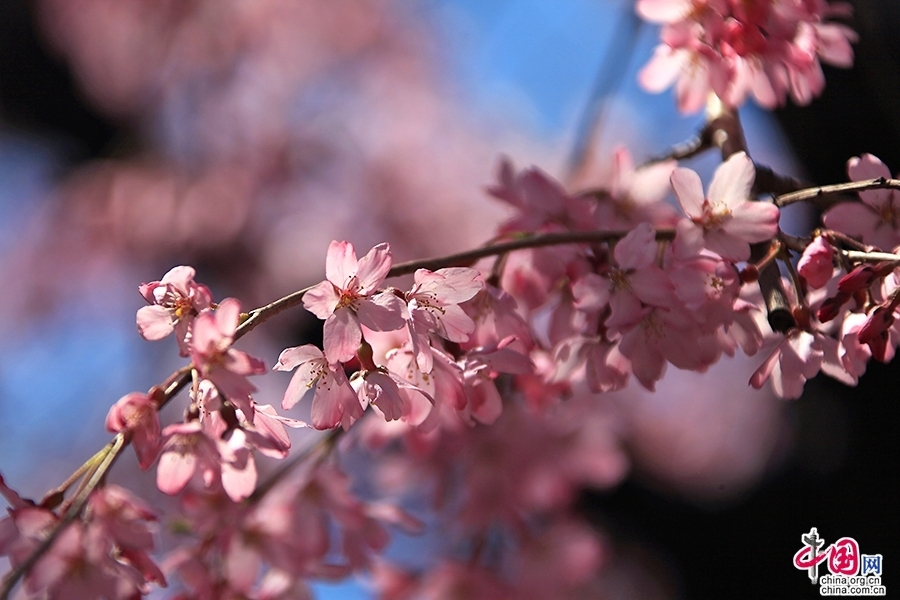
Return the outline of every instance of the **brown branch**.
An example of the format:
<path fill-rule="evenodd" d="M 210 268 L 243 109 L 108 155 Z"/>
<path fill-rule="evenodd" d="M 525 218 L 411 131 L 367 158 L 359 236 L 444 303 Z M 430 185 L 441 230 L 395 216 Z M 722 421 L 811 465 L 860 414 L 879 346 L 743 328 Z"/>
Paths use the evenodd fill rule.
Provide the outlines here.
<path fill-rule="evenodd" d="M 410 274 L 421 268 L 432 270 L 454 266 L 469 266 L 482 258 L 521 249 L 576 243 L 602 243 L 617 240 L 627 235 L 628 231 L 578 231 L 528 235 L 520 238 L 505 242 L 501 242 L 478 248 L 437 258 L 411 261 L 395 265 L 390 271 L 387 277 L 395 277 Z M 662 229 L 656 231 L 658 240 L 674 239 L 674 229 Z"/>
<path fill-rule="evenodd" d="M 775 172 L 769 167 L 755 163 L 755 176 L 753 190 L 756 194 L 768 194 L 781 195 L 794 192 L 809 187 L 809 185 L 799 179 L 779 174 Z"/>
<path fill-rule="evenodd" d="M 713 148 L 712 137 L 712 131 L 707 122 L 698 132 L 695 136 L 683 142 L 672 147 L 669 151 L 664 154 L 652 157 L 643 163 L 642 166 L 646 166 L 670 160 L 682 160 L 691 158 Z"/>
<path fill-rule="evenodd" d="M 900 180 L 894 179 L 877 178 L 875 179 L 836 184 L 809 188 L 781 195 L 775 197 L 774 202 L 776 206 L 782 207 L 799 202 L 814 202 L 832 196 L 875 189 L 891 189 L 900 190 Z"/>

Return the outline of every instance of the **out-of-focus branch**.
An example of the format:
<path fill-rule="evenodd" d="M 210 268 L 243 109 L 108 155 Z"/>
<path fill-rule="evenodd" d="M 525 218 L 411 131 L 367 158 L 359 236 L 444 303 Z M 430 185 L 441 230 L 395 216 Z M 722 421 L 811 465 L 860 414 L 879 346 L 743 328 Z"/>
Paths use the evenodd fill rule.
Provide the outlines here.
<path fill-rule="evenodd" d="M 652 164 L 674 159 L 681 160 L 691 158 L 713 148 L 710 124 L 706 123 L 694 137 L 672 147 L 666 153 L 652 157 L 645 162 L 642 166 L 647 166 Z"/>

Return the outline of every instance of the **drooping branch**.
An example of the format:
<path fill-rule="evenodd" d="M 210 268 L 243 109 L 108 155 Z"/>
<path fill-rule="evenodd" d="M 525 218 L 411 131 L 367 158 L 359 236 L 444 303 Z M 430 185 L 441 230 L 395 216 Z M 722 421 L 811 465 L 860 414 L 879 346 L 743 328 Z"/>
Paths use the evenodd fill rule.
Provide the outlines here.
<path fill-rule="evenodd" d="M 494 243 L 470 250 L 434 258 L 409 261 L 395 265 L 388 273 L 388 277 L 397 277 L 414 273 L 418 269 L 434 270 L 456 266 L 469 266 L 482 258 L 504 254 L 515 250 L 578 243 L 602 243 L 617 240 L 627 235 L 628 231 L 579 231 L 538 234 L 526 234 L 512 240 Z M 257 326 L 278 313 L 301 304 L 303 296 L 310 288 L 307 287 L 250 312 L 248 317 L 237 329 L 234 339 L 238 339 Z M 657 239 L 664 240 L 674 239 L 674 229 L 659 229 L 657 233 Z"/>

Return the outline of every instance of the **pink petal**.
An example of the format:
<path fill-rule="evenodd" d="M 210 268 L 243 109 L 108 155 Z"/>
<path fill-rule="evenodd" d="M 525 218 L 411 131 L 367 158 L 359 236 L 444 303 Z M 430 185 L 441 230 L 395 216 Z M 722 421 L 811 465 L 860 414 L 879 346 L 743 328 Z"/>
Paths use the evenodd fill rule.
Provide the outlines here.
<path fill-rule="evenodd" d="M 345 241 L 340 242 L 336 241 L 332 241 L 329 246 L 326 256 L 326 280 L 332 283 L 339 288 L 345 290 L 347 289 L 352 279 L 357 273 L 357 259 L 353 245 Z"/>
<path fill-rule="evenodd" d="M 725 224 L 723 229 L 729 233 L 751 243 L 766 241 L 771 239 L 777 234 L 780 211 L 774 204 L 756 201 L 747 201 L 734 206 L 732 210 L 732 219 Z"/>
<path fill-rule="evenodd" d="M 439 335 L 452 342 L 462 343 L 468 341 L 469 335 L 475 330 L 475 322 L 466 314 L 464 310 L 457 305 L 454 304 L 443 307 L 443 313 L 439 316 L 438 321 L 440 326 L 436 333 Z"/>
<path fill-rule="evenodd" d="M 278 363 L 273 368 L 273 370 L 284 371 L 288 371 L 292 370 L 298 366 L 311 361 L 321 360 L 325 360 L 325 356 L 319 348 L 311 344 L 307 344 L 302 346 L 289 348 L 283 350 L 278 359 Z"/>
<path fill-rule="evenodd" d="M 174 328 L 169 310 L 159 305 L 151 305 L 138 309 L 136 317 L 138 330 L 140 334 L 145 340 L 154 341 L 161 339 L 171 334 Z"/>
<path fill-rule="evenodd" d="M 227 298 L 220 302 L 215 314 L 217 325 L 224 337 L 232 338 L 240 320 L 241 304 L 237 299 L 231 298 Z"/>
<path fill-rule="evenodd" d="M 675 160 L 668 160 L 637 169 L 633 174 L 631 186 L 628 191 L 628 197 L 638 204 L 643 205 L 661 201 L 671 189 L 670 178 L 677 164 Z"/>
<path fill-rule="evenodd" d="M 342 369 L 337 369 L 324 376 L 317 385 L 316 392 L 311 409 L 311 423 L 315 429 L 330 429 L 342 424 L 346 430 L 353 421 L 363 417 L 363 410 L 356 393 L 351 387 Z"/>
<path fill-rule="evenodd" d="M 210 311 L 203 311 L 194 321 L 192 332 L 193 335 L 192 344 L 195 366 L 202 369 L 206 354 L 214 351 L 223 337 L 217 325 L 215 315 Z"/>
<path fill-rule="evenodd" d="M 672 49 L 667 44 L 660 44 L 656 49 L 650 61 L 643 67 L 638 76 L 639 83 L 644 90 L 656 93 L 669 88 L 680 74 L 685 63 L 690 59 L 686 51 Z"/>
<path fill-rule="evenodd" d="M 687 16 L 691 11 L 693 7 L 692 0 L 638 0 L 636 7 L 638 14 L 643 18 L 648 21 L 656 23 L 670 23 L 681 19 Z"/>
<path fill-rule="evenodd" d="M 189 266 L 176 266 L 166 273 L 159 282 L 162 284 L 167 284 L 171 285 L 180 292 L 185 297 L 189 296 L 189 287 L 193 284 L 193 280 L 196 274 L 195 269 Z"/>
<path fill-rule="evenodd" d="M 865 204 L 853 202 L 839 204 L 829 209 L 823 217 L 823 222 L 827 227 L 854 237 L 860 237 L 868 243 L 881 221 L 880 216 Z"/>
<path fill-rule="evenodd" d="M 323 331 L 323 342 L 325 355 L 332 361 L 348 362 L 355 356 L 362 339 L 362 334 L 356 313 L 348 308 L 340 308 L 325 320 Z"/>
<path fill-rule="evenodd" d="M 755 168 L 751 159 L 743 152 L 737 152 L 715 170 L 708 194 L 709 201 L 713 203 L 723 203 L 731 208 L 735 207 L 749 199 L 751 190 L 755 177 Z"/>
<path fill-rule="evenodd" d="M 626 335 L 621 341 L 618 347 L 623 356 L 630 360 L 633 374 L 644 387 L 650 391 L 655 391 L 655 382 L 660 379 L 665 371 L 666 364 L 661 354 L 648 343 L 646 334 L 641 327 L 637 327 Z"/>
<path fill-rule="evenodd" d="M 887 166 L 877 157 L 869 153 L 849 159 L 847 168 L 849 177 L 854 181 L 882 178 L 891 179 L 891 174 Z M 859 195 L 865 204 L 877 210 L 891 202 L 894 192 L 893 190 L 877 189 L 861 192 Z"/>
<path fill-rule="evenodd" d="M 315 315 L 320 319 L 326 319 L 332 314 L 339 303 L 341 297 L 340 293 L 331 282 L 330 279 L 317 284 L 306 292 L 303 297 L 303 304 L 306 309 Z"/>
<path fill-rule="evenodd" d="M 632 273 L 629 278 L 629 282 L 635 295 L 644 303 L 665 308 L 673 307 L 678 302 L 674 292 L 674 286 L 666 273 L 658 267 L 652 266 Z"/>
<path fill-rule="evenodd" d="M 655 261 L 658 250 L 658 245 L 655 238 L 655 232 L 648 223 L 641 223 L 617 243 L 614 250 L 614 256 L 618 265 L 625 269 L 639 269 L 649 266 Z"/>
<path fill-rule="evenodd" d="M 469 392 L 468 399 L 469 408 L 473 417 L 479 422 L 488 425 L 493 424 L 502 413 L 503 408 L 502 399 L 495 385 L 491 380 L 481 382 L 479 385 L 467 388 Z"/>
<path fill-rule="evenodd" d="M 705 199 L 702 186 L 702 183 L 698 174 L 692 170 L 684 168 L 676 168 L 673 172 L 670 179 L 678 201 L 686 215 L 690 217 L 698 217 L 703 215 L 703 204 Z"/>
<path fill-rule="evenodd" d="M 222 486 L 226 493 L 232 501 L 239 502 L 245 499 L 252 494 L 256 486 L 258 476 L 255 464 L 255 460 L 251 454 L 246 463 L 240 468 L 236 468 L 228 463 L 223 463 L 222 468 Z"/>
<path fill-rule="evenodd" d="M 389 244 L 385 243 L 381 243 L 372 248 L 363 258 L 359 260 L 358 267 L 356 274 L 360 294 L 366 295 L 374 293 L 383 282 L 389 271 L 392 265 L 392 257 Z"/>
<path fill-rule="evenodd" d="M 211 369 L 208 375 L 208 379 L 218 388 L 221 393 L 234 402 L 242 402 L 256 391 L 257 389 L 246 377 L 245 375 L 231 371 L 224 367 L 216 367 Z"/>
<path fill-rule="evenodd" d="M 613 294 L 610 299 L 611 312 L 606 321 L 606 325 L 612 333 L 619 333 L 623 330 L 631 327 L 642 319 L 644 315 L 643 307 L 640 301 L 631 291 L 625 290 L 620 290 Z"/>
<path fill-rule="evenodd" d="M 402 396 L 399 389 L 393 379 L 381 372 L 368 372 L 365 377 L 360 393 L 382 412 L 386 421 L 390 421 L 398 419 L 409 412 L 409 404 L 408 399 Z"/>
<path fill-rule="evenodd" d="M 676 224 L 676 236 L 672 245 L 673 251 L 677 257 L 683 260 L 699 255 L 703 248 L 705 242 L 703 228 L 688 219 L 680 219 Z"/>
<path fill-rule="evenodd" d="M 706 247 L 710 250 L 720 255 L 723 259 L 735 262 L 745 261 L 749 259 L 750 255 L 750 246 L 748 242 L 723 230 L 713 230 L 707 232 L 704 239 Z"/>
<path fill-rule="evenodd" d="M 818 41 L 817 52 L 823 61 L 838 67 L 849 68 L 853 65 L 854 54 L 851 42 L 857 41 L 858 37 L 856 33 L 848 27 L 842 25 L 826 23 L 817 25 Z"/>
<path fill-rule="evenodd" d="M 160 491 L 169 495 L 178 494 L 187 484 L 197 469 L 197 455 L 191 452 L 181 451 L 177 448 L 169 450 L 164 450 L 160 457 L 157 469 L 157 486 Z"/>
<path fill-rule="evenodd" d="M 605 308 L 609 302 L 611 282 L 607 279 L 595 273 L 588 273 L 577 281 L 572 288 L 572 292 L 574 299 L 574 304 L 577 309 L 588 312 L 597 312 Z"/>
<path fill-rule="evenodd" d="M 397 296 L 391 292 L 382 292 L 360 302 L 357 313 L 360 323 L 376 331 L 393 331 L 403 328 L 406 324 L 408 312 L 406 304 Z M 330 355 L 326 347 L 326 354 Z"/>

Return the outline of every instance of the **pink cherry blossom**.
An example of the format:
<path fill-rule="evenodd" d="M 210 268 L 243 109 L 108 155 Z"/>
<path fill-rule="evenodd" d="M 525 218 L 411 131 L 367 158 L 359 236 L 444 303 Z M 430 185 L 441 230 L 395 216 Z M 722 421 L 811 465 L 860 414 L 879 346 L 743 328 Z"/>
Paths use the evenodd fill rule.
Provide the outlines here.
<path fill-rule="evenodd" d="M 601 311 L 608 305 L 611 311 L 605 323 L 612 337 L 630 328 L 644 316 L 646 306 L 668 307 L 677 303 L 672 282 L 664 271 L 655 264 L 658 248 L 654 230 L 646 223 L 642 223 L 616 244 L 614 251 L 615 264 L 602 276 L 590 272 L 574 284 L 572 291 L 577 309 L 584 311 Z"/>
<path fill-rule="evenodd" d="M 408 326 L 410 339 L 419 367 L 423 373 L 431 373 L 432 367 L 431 344 L 427 336 L 433 333 L 449 341 L 460 343 L 468 341 L 469 335 L 475 330 L 475 323 L 459 305 L 473 298 L 484 286 L 478 271 L 469 268 L 460 267 L 440 269 L 436 273 L 423 268 L 415 272 L 415 285 L 406 295 L 409 317 Z"/>
<path fill-rule="evenodd" d="M 601 189 L 591 195 L 597 200 L 594 219 L 599 229 L 617 230 L 630 230 L 644 221 L 655 227 L 672 227 L 678 218 L 672 206 L 662 200 L 672 190 L 669 181 L 672 172 L 677 164 L 675 160 L 665 160 L 637 168 L 629 151 L 623 146 L 615 151 L 613 169 L 607 190 L 603 184 L 598 185 Z"/>
<path fill-rule="evenodd" d="M 749 94 L 761 105 L 769 109 L 783 104 L 788 93 L 797 104 L 807 104 L 824 89 L 824 78 L 820 61 L 841 67 L 851 67 L 853 59 L 852 43 L 858 38 L 849 27 L 825 21 L 830 18 L 849 16 L 844 4 L 830 5 L 823 1 L 767 0 L 749 3 L 738 0 L 638 0 L 637 12 L 647 20 L 663 24 L 662 41 L 638 78 L 648 91 L 659 92 L 675 83 L 679 109 L 683 112 L 694 112 L 702 108 L 711 92 L 731 107 L 739 107 Z"/>
<path fill-rule="evenodd" d="M 487 424 L 493 423 L 502 413 L 503 403 L 494 381 L 500 373 L 517 374 L 532 373 L 533 365 L 527 356 L 517 351 L 513 346 L 516 338 L 509 336 L 498 343 L 479 348 L 473 349 L 464 357 L 462 365 L 464 380 L 463 386 L 467 401 L 466 407 L 462 414 L 463 418 L 468 422 L 476 421 Z"/>
<path fill-rule="evenodd" d="M 312 344 L 286 349 L 280 355 L 274 370 L 285 371 L 297 369 L 284 395 L 282 406 L 285 410 L 292 408 L 310 388 L 315 387 L 311 413 L 312 426 L 318 429 L 330 429 L 341 425 L 345 430 L 363 415 L 363 408 L 341 365 L 331 365 L 324 353 Z"/>
<path fill-rule="evenodd" d="M 112 432 L 127 431 L 138 458 L 140 468 L 145 470 L 149 468 L 155 460 L 158 455 L 161 430 L 158 416 L 157 405 L 153 397 L 142 393 L 133 392 L 124 396 L 111 407 L 106 420 L 106 429 Z"/>
<path fill-rule="evenodd" d="M 851 202 L 838 204 L 827 211 L 823 218 L 825 225 L 830 228 L 860 239 L 865 243 L 889 251 L 900 244 L 900 191 L 888 189 L 866 190 L 858 194 L 863 202 Z M 853 182 L 879 178 L 891 179 L 891 174 L 887 166 L 878 158 L 868 153 L 848 160 L 848 175 Z"/>
<path fill-rule="evenodd" d="M 421 424 L 430 412 L 435 403 L 434 398 L 424 390 L 386 370 L 377 369 L 360 372 L 359 378 L 355 380 L 360 402 L 367 405 L 371 404 L 388 421 L 405 418 L 415 425 Z"/>
<path fill-rule="evenodd" d="M 705 247 L 730 261 L 746 261 L 750 255 L 750 243 L 766 241 L 774 237 L 778 230 L 779 209 L 771 203 L 750 201 L 750 195 L 755 175 L 754 165 L 744 152 L 737 152 L 717 168 L 710 185 L 708 195 L 704 195 L 701 181 L 696 172 L 685 168 L 677 168 L 673 173 L 671 181 L 680 205 L 689 218 L 678 222 L 674 247 L 677 255 L 686 258 L 697 254 Z"/>
<path fill-rule="evenodd" d="M 499 184 L 487 188 L 487 192 L 492 196 L 508 203 L 517 209 L 518 213 L 511 219 L 499 227 L 499 233 L 504 234 L 526 231 L 546 230 L 547 226 L 574 230 L 590 228 L 592 222 L 591 215 L 592 202 L 585 198 L 570 195 L 559 182 L 538 168 L 534 167 L 516 173 L 510 160 L 503 159 L 499 169 Z"/>
<path fill-rule="evenodd" d="M 221 459 L 215 442 L 204 433 L 198 420 L 190 422 L 170 425 L 163 430 L 163 444 L 157 469 L 157 487 L 163 492 L 170 495 L 178 494 L 190 481 L 197 472 L 201 474 L 204 487 L 211 487 L 218 483 L 221 469 Z"/>
<path fill-rule="evenodd" d="M 767 380 L 771 378 L 774 392 L 781 398 L 790 399 L 800 398 L 805 382 L 816 375 L 819 371 L 823 362 L 824 354 L 814 335 L 804 331 L 796 330 L 781 341 L 774 351 L 750 378 L 750 385 L 759 390 Z"/>
<path fill-rule="evenodd" d="M 812 288 L 817 289 L 822 287 L 831 279 L 834 268 L 834 260 L 835 250 L 823 236 L 818 236 L 805 248 L 797 266 L 797 271 L 807 282 Z"/>
<path fill-rule="evenodd" d="M 366 256 L 358 260 L 353 246 L 348 242 L 333 241 L 330 245 L 326 257 L 326 279 L 307 291 L 303 298 L 304 307 L 324 321 L 324 352 L 334 361 L 347 362 L 353 358 L 362 340 L 361 323 L 376 331 L 388 331 L 402 328 L 405 324 L 405 306 L 400 298 L 390 292 L 377 292 L 391 268 L 392 260 L 389 244 L 383 243 L 373 247 Z"/>
<path fill-rule="evenodd" d="M 266 366 L 259 360 L 231 347 L 240 318 L 240 302 L 232 298 L 227 298 L 221 302 L 215 311 L 205 311 L 196 318 L 193 328 L 193 341 L 191 349 L 192 364 L 201 374 L 202 378 L 209 379 L 227 397 L 239 402 L 247 399 L 256 389 L 247 379 L 248 375 L 263 374 Z"/>
<path fill-rule="evenodd" d="M 139 309 L 137 313 L 137 323 L 139 332 L 144 339 L 155 341 L 175 332 L 181 355 L 188 356 L 191 324 L 197 315 L 212 305 L 212 295 L 207 287 L 194 282 L 195 270 L 188 266 L 178 266 L 166 273 L 160 281 L 142 284 L 139 288 L 141 294 L 151 305 Z"/>

